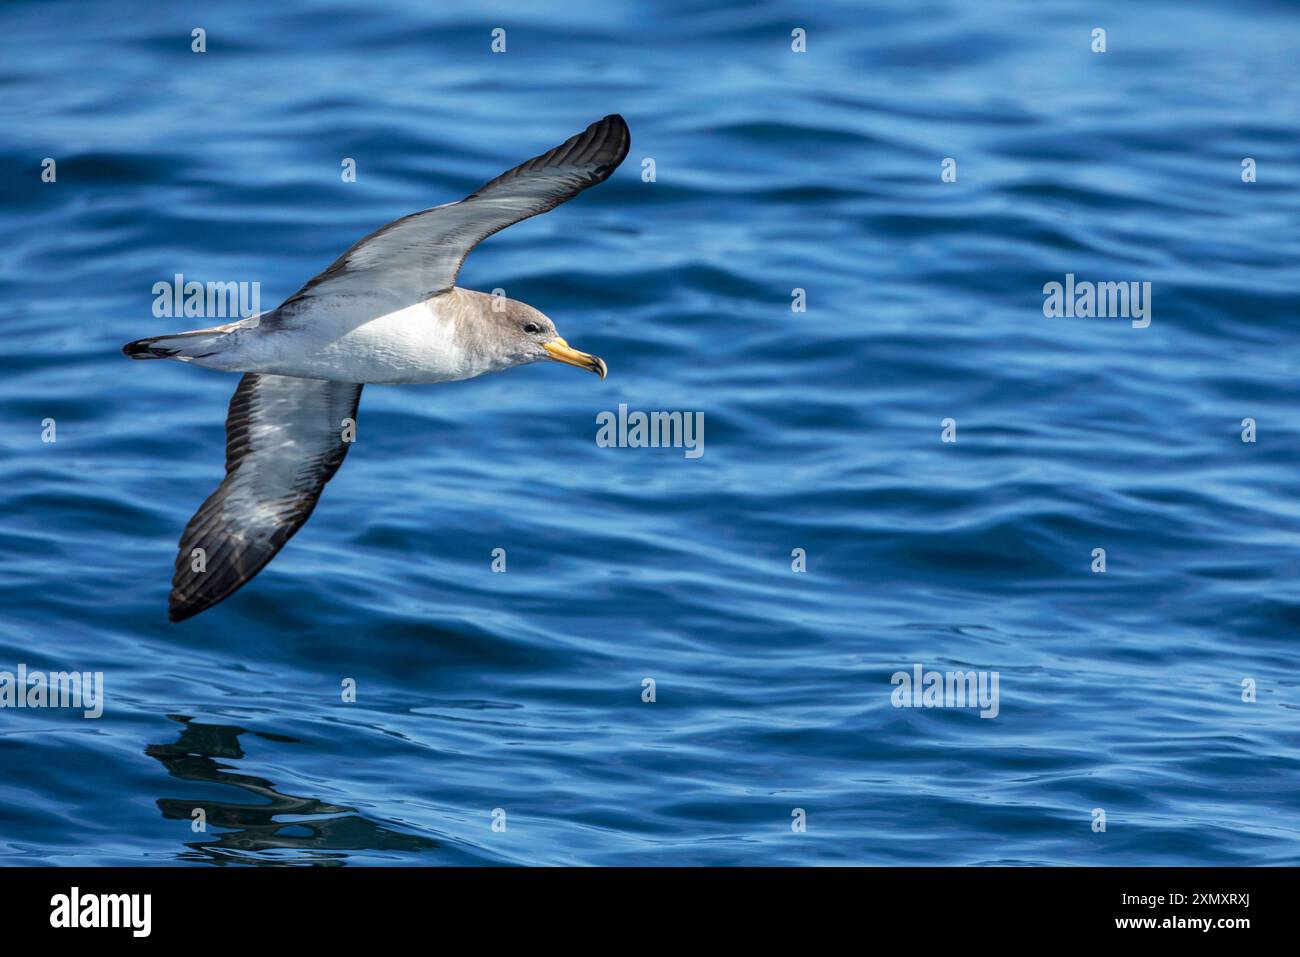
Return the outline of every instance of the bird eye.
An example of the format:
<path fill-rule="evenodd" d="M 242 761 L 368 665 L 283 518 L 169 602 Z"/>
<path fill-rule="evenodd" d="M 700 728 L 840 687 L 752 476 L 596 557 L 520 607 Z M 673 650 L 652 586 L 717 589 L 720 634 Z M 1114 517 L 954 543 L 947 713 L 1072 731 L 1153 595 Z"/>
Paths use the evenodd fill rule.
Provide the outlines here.
<path fill-rule="evenodd" d="M 530 334 L 535 334 L 540 332 L 540 327 L 535 323 L 529 322 L 524 324 L 523 329 L 524 332 Z"/>

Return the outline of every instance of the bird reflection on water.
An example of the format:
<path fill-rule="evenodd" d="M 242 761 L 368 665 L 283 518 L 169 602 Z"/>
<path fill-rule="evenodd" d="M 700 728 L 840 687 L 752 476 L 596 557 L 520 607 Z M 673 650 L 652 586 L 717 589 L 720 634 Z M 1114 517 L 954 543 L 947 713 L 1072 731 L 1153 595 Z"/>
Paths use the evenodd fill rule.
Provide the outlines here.
<path fill-rule="evenodd" d="M 147 745 L 145 753 L 161 762 L 172 776 L 185 781 L 220 784 L 244 789 L 266 803 L 247 804 L 207 799 L 158 798 L 157 803 L 165 819 L 193 822 L 195 809 L 203 810 L 210 839 L 186 843 L 187 850 L 177 856 L 182 861 L 219 864 L 343 866 L 352 851 L 427 851 L 439 847 L 436 841 L 387 829 L 361 816 L 355 808 L 331 804 L 314 798 L 283 794 L 264 778 L 233 772 L 231 764 L 221 763 L 245 757 L 238 738 L 247 732 L 274 743 L 296 744 L 295 738 L 226 725 L 194 724 L 189 716 L 167 715 L 184 726 L 175 743 Z M 276 820 L 289 815 L 291 820 Z"/>

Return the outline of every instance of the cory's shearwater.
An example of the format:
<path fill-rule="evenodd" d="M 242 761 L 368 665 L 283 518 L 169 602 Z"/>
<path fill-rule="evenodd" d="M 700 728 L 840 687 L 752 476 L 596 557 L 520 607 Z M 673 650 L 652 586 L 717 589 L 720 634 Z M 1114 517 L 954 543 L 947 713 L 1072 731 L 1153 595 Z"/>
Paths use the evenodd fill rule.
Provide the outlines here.
<path fill-rule="evenodd" d="M 191 519 L 181 536 L 169 604 L 169 619 L 180 622 L 220 602 L 253 578 L 306 521 L 349 449 L 348 419 L 354 422 L 364 383 L 435 383 L 468 378 L 547 358 L 606 375 L 605 361 L 569 347 L 546 315 L 522 302 L 458 288 L 454 284 L 463 259 L 480 241 L 521 220 L 548 211 L 608 177 L 627 155 L 631 137 L 622 116 L 609 115 L 553 149 L 498 176 L 465 199 L 399 218 L 360 240 L 275 310 L 225 325 L 138 340 L 125 345 L 122 352 L 135 359 L 175 359 L 213 369 L 244 373 L 231 401 L 226 422 L 226 477 Z"/>

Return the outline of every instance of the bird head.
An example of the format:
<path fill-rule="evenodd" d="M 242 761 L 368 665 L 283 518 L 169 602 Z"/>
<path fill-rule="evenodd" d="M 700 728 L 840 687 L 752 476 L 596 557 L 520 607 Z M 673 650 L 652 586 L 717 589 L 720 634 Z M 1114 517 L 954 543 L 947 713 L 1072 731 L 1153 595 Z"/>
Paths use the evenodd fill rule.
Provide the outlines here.
<path fill-rule="evenodd" d="M 600 358 L 574 349 L 558 333 L 551 319 L 538 310 L 522 302 L 494 296 L 492 307 L 505 334 L 520 362 L 547 360 L 560 362 L 596 373 L 603 379 L 607 373 L 606 363 Z"/>

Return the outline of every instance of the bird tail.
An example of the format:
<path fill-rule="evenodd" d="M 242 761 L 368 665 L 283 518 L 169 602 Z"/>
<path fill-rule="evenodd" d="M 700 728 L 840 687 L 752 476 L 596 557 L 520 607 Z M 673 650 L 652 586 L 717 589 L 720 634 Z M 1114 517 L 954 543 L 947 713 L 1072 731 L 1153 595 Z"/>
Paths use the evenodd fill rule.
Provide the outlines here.
<path fill-rule="evenodd" d="M 233 324 L 146 338 L 127 343 L 122 348 L 123 354 L 134 359 L 162 359 L 173 358 L 183 361 L 204 358 L 221 351 L 220 341 L 233 328 Z"/>

